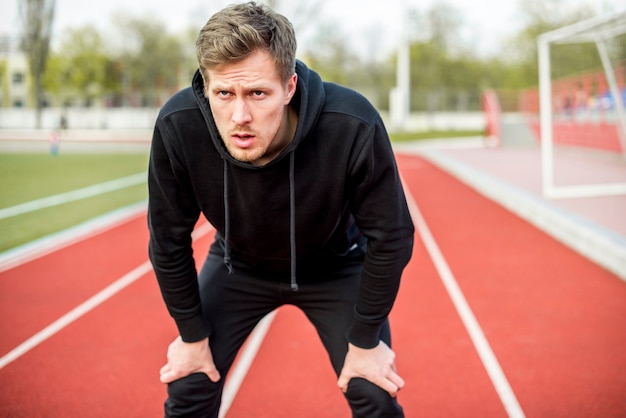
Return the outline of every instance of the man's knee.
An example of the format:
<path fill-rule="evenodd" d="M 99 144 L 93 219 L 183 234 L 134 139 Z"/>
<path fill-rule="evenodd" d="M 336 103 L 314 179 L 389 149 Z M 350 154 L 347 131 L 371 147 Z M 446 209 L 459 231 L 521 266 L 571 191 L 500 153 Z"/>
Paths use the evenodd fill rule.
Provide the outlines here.
<path fill-rule="evenodd" d="M 403 411 L 396 398 L 392 398 L 385 390 L 364 379 L 358 378 L 352 378 L 348 386 L 348 389 L 345 395 L 349 403 L 353 413 L 353 418 L 367 417 L 372 418 L 399 418 L 404 417 Z"/>
<path fill-rule="evenodd" d="M 214 383 L 203 373 L 195 373 L 183 378 L 168 384 L 168 398 L 165 402 L 165 416 L 169 418 L 180 417 L 192 418 L 199 417 L 205 418 L 210 417 L 217 417 L 219 408 L 222 386 L 220 382 Z"/>

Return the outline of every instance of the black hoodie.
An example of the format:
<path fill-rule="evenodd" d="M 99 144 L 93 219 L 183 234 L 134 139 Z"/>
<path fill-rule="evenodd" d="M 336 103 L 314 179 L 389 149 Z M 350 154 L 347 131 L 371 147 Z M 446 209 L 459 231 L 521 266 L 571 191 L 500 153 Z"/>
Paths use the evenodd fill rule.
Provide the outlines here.
<path fill-rule="evenodd" d="M 378 344 L 378 331 L 392 308 L 398 290 L 401 274 L 411 256 L 414 231 L 389 140 L 379 114 L 367 100 L 354 91 L 329 83 L 323 83 L 317 74 L 298 61 L 296 68 L 298 77 L 297 90 L 291 104 L 298 111 L 298 124 L 293 141 L 276 159 L 261 167 L 237 161 L 228 153 L 218 133 L 204 90 L 202 77 L 197 72 L 191 86 L 175 94 L 161 109 L 154 129 L 149 170 L 149 201 L 150 257 L 166 304 L 184 341 L 199 341 L 212 332 L 203 320 L 191 243 L 191 233 L 201 213 L 217 230 L 216 238 L 221 244 L 212 246 L 212 251 L 220 252 L 230 270 L 242 262 L 258 270 L 261 276 L 290 281 L 294 290 L 308 282 L 324 279 L 324 269 L 333 268 L 354 245 L 366 248 L 360 291 L 348 340 L 359 347 L 372 348 Z"/>

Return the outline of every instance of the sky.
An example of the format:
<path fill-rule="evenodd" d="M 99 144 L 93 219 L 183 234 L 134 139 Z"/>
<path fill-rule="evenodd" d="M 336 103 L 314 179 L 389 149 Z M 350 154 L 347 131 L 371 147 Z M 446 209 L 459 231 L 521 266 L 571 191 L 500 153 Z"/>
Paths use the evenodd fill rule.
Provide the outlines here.
<path fill-rule="evenodd" d="M 284 7 L 278 10 L 293 21 L 296 27 L 299 44 L 306 43 L 312 26 L 319 22 L 333 23 L 348 39 L 357 52 L 364 53 L 378 48 L 393 49 L 399 40 L 400 21 L 402 5 L 424 13 L 436 0 L 283 0 Z M 73 0 L 56 0 L 56 10 L 54 24 L 54 34 L 61 34 L 66 27 L 77 27 L 90 23 L 101 29 L 111 28 L 114 12 L 123 12 L 140 17 L 153 15 L 165 23 L 170 31 L 177 31 L 190 26 L 200 28 L 211 15 L 233 0 L 108 0 L 97 1 Z M 446 0 L 446 3 L 457 9 L 463 24 L 461 34 L 466 43 L 473 45 L 478 53 L 487 54 L 496 52 L 502 42 L 517 32 L 523 25 L 520 19 L 518 4 L 523 0 Z M 0 0 L 0 34 L 16 34 L 19 26 L 18 9 L 18 0 Z M 602 4 L 600 11 L 624 10 L 623 0 L 564 0 L 574 5 L 589 4 Z M 298 19 L 297 4 L 317 4 L 323 5 L 308 12 L 313 19 Z M 412 30 L 419 32 L 419 27 Z"/>

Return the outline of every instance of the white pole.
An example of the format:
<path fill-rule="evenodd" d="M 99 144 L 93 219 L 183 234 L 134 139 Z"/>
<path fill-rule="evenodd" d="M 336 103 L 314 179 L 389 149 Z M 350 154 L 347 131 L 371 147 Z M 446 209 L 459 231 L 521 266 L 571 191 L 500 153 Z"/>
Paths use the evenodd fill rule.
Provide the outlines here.
<path fill-rule="evenodd" d="M 596 45 L 602 62 L 614 103 L 618 122 L 618 136 L 622 149 L 622 153 L 626 155 L 626 116 L 622 99 L 617 82 L 616 81 L 614 71 L 609 58 L 605 43 L 602 38 L 596 38 Z"/>
<path fill-rule="evenodd" d="M 540 36 L 538 42 L 539 77 L 540 111 L 540 134 L 541 146 L 542 168 L 542 184 L 544 196 L 549 197 L 553 187 L 553 141 L 552 118 L 551 87 L 550 51 L 548 41 L 544 39 Z"/>
<path fill-rule="evenodd" d="M 410 102 L 410 53 L 408 41 L 407 41 L 405 36 L 398 52 L 398 67 L 397 71 L 398 83 L 398 87 L 400 92 L 401 120 L 402 128 L 406 129 L 407 125 L 407 121 L 410 111 L 409 112 Z"/>
<path fill-rule="evenodd" d="M 405 130 L 407 127 L 407 122 L 410 111 L 410 49 L 408 35 L 406 1 L 402 1 L 400 4 L 398 20 L 400 27 L 398 38 L 397 62 L 396 77 L 396 87 L 392 90 L 390 99 L 390 111 L 394 127 L 399 130 Z"/>

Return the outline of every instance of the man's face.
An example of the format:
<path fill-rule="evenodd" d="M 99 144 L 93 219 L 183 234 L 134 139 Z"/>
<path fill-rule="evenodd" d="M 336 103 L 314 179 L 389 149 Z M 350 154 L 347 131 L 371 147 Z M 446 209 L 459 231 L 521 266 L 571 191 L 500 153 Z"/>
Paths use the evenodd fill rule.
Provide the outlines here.
<path fill-rule="evenodd" d="M 228 151 L 235 159 L 257 165 L 266 164 L 278 155 L 291 141 L 295 128 L 295 115 L 289 111 L 288 105 L 295 92 L 297 80 L 297 75 L 293 75 L 286 84 L 282 82 L 273 60 L 267 51 L 258 50 L 238 63 L 224 64 L 208 70 L 208 78 L 205 90 L 219 132 Z"/>

